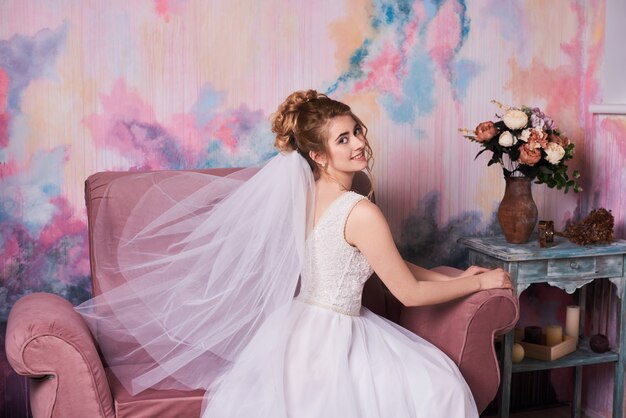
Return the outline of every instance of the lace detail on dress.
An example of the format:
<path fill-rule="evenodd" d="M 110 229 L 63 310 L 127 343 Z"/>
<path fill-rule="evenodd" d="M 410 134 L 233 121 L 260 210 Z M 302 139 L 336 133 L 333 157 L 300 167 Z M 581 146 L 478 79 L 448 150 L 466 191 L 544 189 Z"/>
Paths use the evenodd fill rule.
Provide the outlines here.
<path fill-rule="evenodd" d="M 364 284 L 373 272 L 372 268 L 359 250 L 346 242 L 344 233 L 347 219 L 354 206 L 365 197 L 353 192 L 346 192 L 337 198 L 324 212 L 306 242 L 305 264 L 303 268 L 301 292 L 298 298 L 302 301 L 348 315 L 359 315 L 361 304 L 361 298 Z"/>

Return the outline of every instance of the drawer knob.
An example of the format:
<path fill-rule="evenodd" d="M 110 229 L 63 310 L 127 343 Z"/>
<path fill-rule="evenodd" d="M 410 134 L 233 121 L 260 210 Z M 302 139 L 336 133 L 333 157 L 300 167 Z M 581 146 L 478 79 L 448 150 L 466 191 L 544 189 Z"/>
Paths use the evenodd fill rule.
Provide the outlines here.
<path fill-rule="evenodd" d="M 570 263 L 570 267 L 575 270 L 579 270 L 580 269 L 580 265 L 575 261 L 573 261 Z"/>

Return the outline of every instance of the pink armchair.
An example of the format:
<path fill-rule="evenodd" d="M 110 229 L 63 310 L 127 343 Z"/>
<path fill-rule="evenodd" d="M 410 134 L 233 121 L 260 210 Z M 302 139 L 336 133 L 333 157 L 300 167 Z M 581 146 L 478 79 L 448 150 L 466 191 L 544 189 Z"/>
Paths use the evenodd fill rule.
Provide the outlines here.
<path fill-rule="evenodd" d="M 15 304 L 9 315 L 6 339 L 6 354 L 16 373 L 30 377 L 29 396 L 34 417 L 199 417 L 203 395 L 203 391 L 148 390 L 132 397 L 115 378 L 100 355 L 96 341 L 81 318 L 66 300 L 53 294 L 36 293 L 24 297 Z M 374 277 L 366 285 L 363 302 L 368 308 L 417 333 L 442 349 L 458 364 L 474 395 L 478 408 L 482 411 L 495 396 L 499 383 L 499 369 L 493 346 L 493 336 L 509 331 L 517 322 L 519 310 L 517 300 L 509 291 L 484 291 L 453 302 L 430 307 L 405 308 L 387 292 L 378 278 Z M 129 213 L 137 200 L 155 177 L 161 178 L 175 176 L 177 172 L 162 171 L 149 174 L 106 172 L 90 175 L 85 184 L 85 194 L 90 233 L 90 248 L 92 244 L 91 227 L 105 188 L 110 187 L 110 198 L 119 202 L 118 211 L 110 221 L 112 234 L 122 228 Z M 93 294 L 100 294 L 99 278 L 93 272 L 98 261 L 91 255 Z M 236 169 L 211 169 L 199 171 L 223 176 Z M 458 270 L 443 267 L 439 269 L 447 274 L 459 274 Z M 355 189 L 362 190 L 363 185 L 356 181 Z"/>

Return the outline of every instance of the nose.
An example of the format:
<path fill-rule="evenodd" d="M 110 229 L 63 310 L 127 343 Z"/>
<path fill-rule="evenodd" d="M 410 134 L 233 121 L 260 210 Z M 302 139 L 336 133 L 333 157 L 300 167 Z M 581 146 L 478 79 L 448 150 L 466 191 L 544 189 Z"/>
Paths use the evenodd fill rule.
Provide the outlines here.
<path fill-rule="evenodd" d="M 357 149 L 359 149 L 363 147 L 365 143 L 365 138 L 364 138 L 360 136 L 356 136 L 355 134 L 354 139 L 355 137 L 357 145 Z"/>

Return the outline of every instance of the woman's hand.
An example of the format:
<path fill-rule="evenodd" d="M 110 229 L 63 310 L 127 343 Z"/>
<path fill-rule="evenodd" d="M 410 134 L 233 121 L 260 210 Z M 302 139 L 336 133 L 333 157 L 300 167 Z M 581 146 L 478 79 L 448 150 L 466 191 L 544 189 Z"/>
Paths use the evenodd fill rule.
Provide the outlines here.
<path fill-rule="evenodd" d="M 500 268 L 492 270 L 488 270 L 478 275 L 477 276 L 479 282 L 480 290 L 497 289 L 511 289 L 512 287 L 511 281 L 509 273 Z"/>
<path fill-rule="evenodd" d="M 459 278 L 472 276 L 488 272 L 490 270 L 486 268 L 478 266 L 471 266 L 468 268 L 461 274 L 457 277 L 455 278 Z M 455 277 L 451 278 L 454 279 Z"/>

